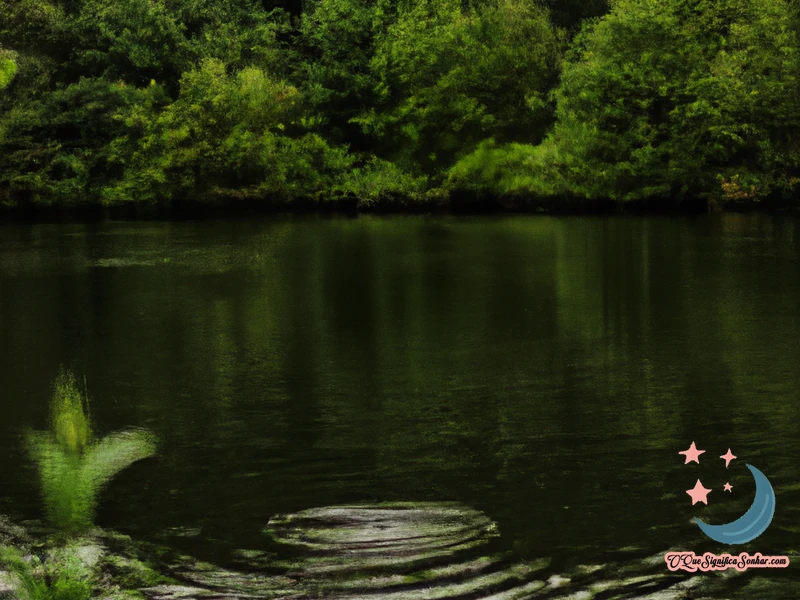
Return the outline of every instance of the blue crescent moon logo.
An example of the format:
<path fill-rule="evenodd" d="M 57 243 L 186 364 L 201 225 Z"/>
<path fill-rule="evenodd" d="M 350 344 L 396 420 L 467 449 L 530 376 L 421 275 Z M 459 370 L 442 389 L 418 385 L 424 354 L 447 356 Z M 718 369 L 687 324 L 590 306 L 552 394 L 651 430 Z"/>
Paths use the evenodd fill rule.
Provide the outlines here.
<path fill-rule="evenodd" d="M 775 511 L 776 501 L 774 491 L 767 477 L 758 469 L 747 463 L 748 468 L 751 472 L 756 484 L 756 490 L 755 497 L 751 506 L 741 517 L 729 523 L 721 525 L 710 525 L 695 517 L 695 521 L 703 532 L 710 538 L 720 543 L 727 544 L 743 544 L 751 541 L 763 533 L 771 523 Z"/>

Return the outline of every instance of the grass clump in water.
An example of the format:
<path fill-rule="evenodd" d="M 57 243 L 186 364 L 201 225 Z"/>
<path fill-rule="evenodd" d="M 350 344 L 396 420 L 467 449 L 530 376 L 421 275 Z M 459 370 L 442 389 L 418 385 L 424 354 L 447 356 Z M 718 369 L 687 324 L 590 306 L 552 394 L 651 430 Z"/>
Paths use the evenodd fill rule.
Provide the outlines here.
<path fill-rule="evenodd" d="M 94 438 L 88 412 L 88 398 L 79 391 L 73 374 L 62 369 L 54 383 L 50 411 L 50 432 L 31 432 L 28 442 L 31 456 L 38 466 L 42 493 L 47 518 L 53 526 L 67 534 L 78 534 L 92 527 L 98 492 L 119 472 L 136 461 L 155 455 L 157 445 L 155 435 L 145 430 L 128 430 L 111 434 L 100 440 Z"/>

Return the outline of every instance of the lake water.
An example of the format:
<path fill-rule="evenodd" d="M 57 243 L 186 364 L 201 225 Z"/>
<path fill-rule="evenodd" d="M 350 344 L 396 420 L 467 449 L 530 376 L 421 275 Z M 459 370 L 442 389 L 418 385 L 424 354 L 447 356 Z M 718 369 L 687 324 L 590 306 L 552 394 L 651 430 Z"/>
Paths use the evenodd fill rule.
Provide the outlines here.
<path fill-rule="evenodd" d="M 160 455 L 123 471 L 102 496 L 98 523 L 143 539 L 168 543 L 223 564 L 235 549 L 263 546 L 262 527 L 275 514 L 338 503 L 401 500 L 457 500 L 485 512 L 499 524 L 502 543 L 524 557 L 552 556 L 554 570 L 575 562 L 634 561 L 667 549 L 729 551 L 702 537 L 692 517 L 721 524 L 742 515 L 753 499 L 754 483 L 744 463 L 756 465 L 772 481 L 778 504 L 771 527 L 747 548 L 767 554 L 800 554 L 800 220 L 789 217 L 733 214 L 683 218 L 440 217 L 267 218 L 197 222 L 0 225 L 0 511 L 21 519 L 40 517 L 35 472 L 21 449 L 25 429 L 45 429 L 50 386 L 61 364 L 71 367 L 89 392 L 95 429 L 100 435 L 129 426 L 148 427 L 161 439 Z M 699 477 L 710 492 L 708 506 L 695 504 L 686 493 Z M 689 466 L 678 453 L 693 441 L 707 452 Z M 727 470 L 720 457 L 730 447 L 737 458 Z"/>

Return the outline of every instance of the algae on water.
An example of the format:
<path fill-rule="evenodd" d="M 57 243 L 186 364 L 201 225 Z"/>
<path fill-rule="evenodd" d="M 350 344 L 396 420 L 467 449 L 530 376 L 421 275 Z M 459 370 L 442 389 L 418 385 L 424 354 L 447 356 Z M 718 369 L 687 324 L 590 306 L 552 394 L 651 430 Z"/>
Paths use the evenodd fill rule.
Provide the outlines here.
<path fill-rule="evenodd" d="M 156 437 L 146 430 L 133 429 L 111 434 L 100 440 L 94 438 L 88 413 L 88 398 L 79 391 L 73 373 L 62 370 L 55 380 L 50 409 L 50 432 L 31 432 L 28 440 L 30 454 L 38 466 L 42 493 L 46 515 L 51 524 L 66 533 L 78 533 L 91 527 L 99 490 L 115 475 L 135 461 L 155 455 Z"/>

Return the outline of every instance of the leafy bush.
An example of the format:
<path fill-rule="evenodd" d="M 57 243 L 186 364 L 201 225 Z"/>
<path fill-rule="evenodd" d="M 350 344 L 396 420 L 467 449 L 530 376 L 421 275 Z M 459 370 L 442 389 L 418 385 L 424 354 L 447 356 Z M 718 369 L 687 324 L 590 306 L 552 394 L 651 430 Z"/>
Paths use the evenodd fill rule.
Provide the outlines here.
<path fill-rule="evenodd" d="M 800 129 L 798 90 L 800 83 L 800 44 L 791 24 L 797 22 L 795 11 L 786 0 L 727 0 L 723 2 L 672 0 L 619 0 L 606 17 L 583 30 L 563 68 L 561 83 L 557 91 L 557 119 L 552 141 L 560 149 L 571 188 L 576 194 L 591 198 L 605 197 L 622 200 L 652 197 L 688 197 L 708 194 L 717 188 L 718 174 L 756 172 L 783 180 L 797 170 Z"/>
<path fill-rule="evenodd" d="M 176 197 L 210 201 L 220 197 L 279 198 L 286 202 L 299 197 L 315 197 L 330 189 L 333 179 L 350 167 L 352 159 L 344 148 L 330 146 L 318 135 L 302 131 L 302 99 L 295 87 L 271 77 L 261 69 L 249 67 L 231 75 L 227 73 L 224 64 L 216 59 L 207 59 L 198 68 L 183 75 L 178 99 L 158 114 L 131 113 L 127 120 L 131 127 L 137 126 L 137 131 L 115 147 L 115 160 L 126 166 L 124 178 L 103 190 L 103 201 L 108 204 L 136 201 L 167 202 Z M 294 137 L 285 133 L 290 128 L 302 132 Z"/>
<path fill-rule="evenodd" d="M 383 202 L 418 202 L 423 199 L 427 185 L 427 177 L 418 177 L 404 171 L 393 163 L 373 157 L 364 166 L 356 168 L 346 174 L 340 183 L 333 188 L 333 193 L 356 198 L 360 206 L 369 206 Z"/>
<path fill-rule="evenodd" d="M 11 204 L 56 204 L 64 206 L 96 201 L 99 186 L 121 172 L 110 160 L 111 143 L 127 131 L 120 117 L 136 106 L 145 104 L 154 92 L 148 89 L 141 90 L 103 79 L 86 79 L 42 95 L 38 99 L 12 106 L 0 123 L 0 153 L 5 158 L 0 164 L 0 198 Z"/>
<path fill-rule="evenodd" d="M 370 64 L 376 84 L 377 101 L 354 120 L 375 140 L 377 153 L 396 162 L 403 170 L 437 175 L 489 136 L 504 140 L 539 141 L 551 121 L 552 113 L 547 102 L 546 90 L 556 81 L 560 41 L 544 10 L 525 0 L 496 0 L 468 9 L 458 0 L 399 4 L 396 21 L 376 38 L 376 50 Z"/>

